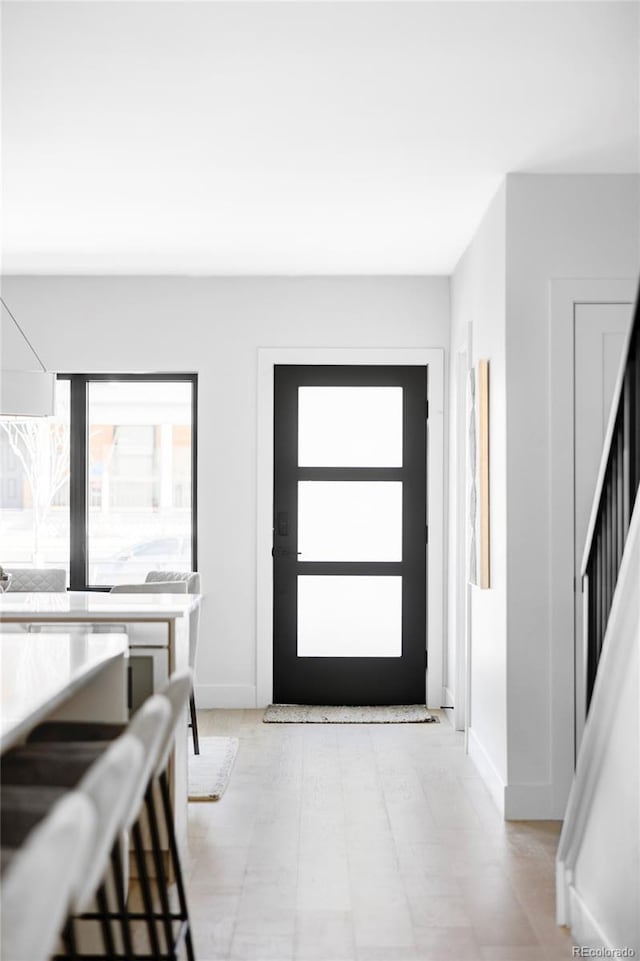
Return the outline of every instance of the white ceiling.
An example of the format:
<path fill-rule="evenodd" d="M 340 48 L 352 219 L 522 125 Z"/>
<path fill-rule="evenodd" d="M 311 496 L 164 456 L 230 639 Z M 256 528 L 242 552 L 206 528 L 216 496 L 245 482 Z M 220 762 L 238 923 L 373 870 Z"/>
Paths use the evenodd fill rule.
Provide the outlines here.
<path fill-rule="evenodd" d="M 627 172 L 639 170 L 639 5 L 634 2 L 389 2 L 349 3 L 120 3 L 6 2 L 2 3 L 3 265 L 5 272 L 116 273 L 450 273 L 505 172 Z"/>

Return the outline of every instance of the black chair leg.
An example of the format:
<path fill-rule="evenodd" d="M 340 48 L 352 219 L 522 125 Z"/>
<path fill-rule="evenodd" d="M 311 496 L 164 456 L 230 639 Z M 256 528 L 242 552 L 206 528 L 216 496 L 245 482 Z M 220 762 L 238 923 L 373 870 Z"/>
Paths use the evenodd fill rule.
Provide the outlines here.
<path fill-rule="evenodd" d="M 66 954 L 65 956 L 73 961 L 77 958 L 77 947 L 75 934 L 74 921 L 73 917 L 69 917 L 62 932 L 62 941 L 64 945 Z"/>
<path fill-rule="evenodd" d="M 120 841 L 117 839 L 112 852 L 112 863 L 114 883 L 116 891 L 116 897 L 118 910 L 120 917 L 120 922 L 124 953 L 127 961 L 132 961 L 134 955 L 133 942 L 130 922 L 124 887 L 124 874 L 120 849 Z"/>
<path fill-rule="evenodd" d="M 174 826 L 169 786 L 166 770 L 159 775 L 159 780 L 165 824 L 167 831 L 171 861 L 173 866 L 179 903 L 181 920 L 185 922 L 186 926 L 185 942 L 187 953 L 188 961 L 195 961 L 195 955 L 193 947 L 190 923 L 185 890 Z"/>
<path fill-rule="evenodd" d="M 111 924 L 109 908 L 107 900 L 105 887 L 102 883 L 96 894 L 96 898 L 100 915 L 100 921 L 106 958 L 111 959 L 116 959 L 116 953 Z"/>
<path fill-rule="evenodd" d="M 199 740 L 195 699 L 194 693 L 192 691 L 189 702 L 192 734 L 194 750 L 194 754 L 197 755 L 200 753 L 199 746 Z"/>
<path fill-rule="evenodd" d="M 152 850 L 156 875 L 156 880 L 162 912 L 162 918 L 166 943 L 167 955 L 170 961 L 175 961 L 176 957 L 170 904 L 168 890 L 168 883 L 164 865 L 159 829 L 153 794 L 153 786 L 149 785 L 145 797 L 145 801 L 152 844 Z"/>
<path fill-rule="evenodd" d="M 147 922 L 147 928 L 152 958 L 157 958 L 161 953 L 155 920 L 152 896 L 147 868 L 146 859 L 139 822 L 136 822 L 132 829 L 135 857 L 138 870 L 142 899 Z"/>

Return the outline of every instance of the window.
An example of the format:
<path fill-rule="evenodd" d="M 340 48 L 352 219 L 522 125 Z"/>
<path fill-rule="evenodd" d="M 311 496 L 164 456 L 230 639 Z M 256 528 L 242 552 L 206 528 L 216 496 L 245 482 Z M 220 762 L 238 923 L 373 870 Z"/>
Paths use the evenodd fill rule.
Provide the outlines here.
<path fill-rule="evenodd" d="M 120 583 L 143 581 L 149 569 L 190 570 L 196 569 L 196 375 L 135 375 L 60 375 L 57 384 L 57 402 L 55 418 L 0 422 L 0 534 L 3 566 L 63 566 L 68 570 L 71 589 L 103 588 Z"/>
<path fill-rule="evenodd" d="M 68 381 L 57 381 L 55 415 L 51 418 L 0 419 L 0 565 L 7 567 L 63 567 L 69 572 L 70 492 L 70 385 Z"/>

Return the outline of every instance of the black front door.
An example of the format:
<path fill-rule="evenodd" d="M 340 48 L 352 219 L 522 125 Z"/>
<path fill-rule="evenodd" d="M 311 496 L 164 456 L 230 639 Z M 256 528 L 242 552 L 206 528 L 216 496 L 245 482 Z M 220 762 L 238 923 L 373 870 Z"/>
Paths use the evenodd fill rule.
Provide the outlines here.
<path fill-rule="evenodd" d="M 275 367 L 274 532 L 274 703 L 363 705 L 425 703 L 426 653 L 426 368 L 378 366 L 279 366 Z"/>

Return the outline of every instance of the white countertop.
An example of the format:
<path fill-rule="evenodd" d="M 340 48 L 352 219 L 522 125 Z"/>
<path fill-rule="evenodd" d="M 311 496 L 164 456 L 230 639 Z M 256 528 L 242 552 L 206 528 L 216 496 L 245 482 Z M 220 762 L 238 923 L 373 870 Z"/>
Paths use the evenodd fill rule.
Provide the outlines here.
<path fill-rule="evenodd" d="M 176 594 L 138 593 L 134 594 L 99 592 L 9 592 L 0 595 L 0 621 L 26 621 L 39 619 L 69 621 L 106 621 L 110 620 L 131 621 L 167 620 L 185 616 L 200 603 L 201 596 L 194 594 Z"/>
<path fill-rule="evenodd" d="M 124 634 L 34 634 L 20 633 L 0 633 L 1 696 L 0 701 L 0 748 L 3 752 L 23 739 L 27 733 L 102 671 L 111 662 L 126 654 L 128 637 Z"/>

